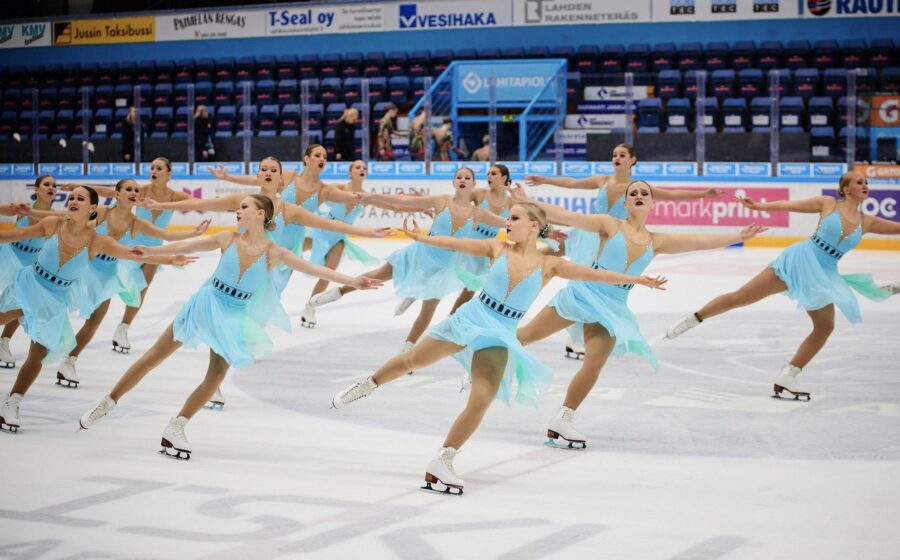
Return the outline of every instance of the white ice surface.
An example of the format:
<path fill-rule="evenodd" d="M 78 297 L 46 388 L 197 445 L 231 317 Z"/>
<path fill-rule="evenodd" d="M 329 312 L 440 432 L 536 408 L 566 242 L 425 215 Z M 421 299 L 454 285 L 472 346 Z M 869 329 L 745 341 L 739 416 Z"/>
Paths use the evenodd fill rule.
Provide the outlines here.
<path fill-rule="evenodd" d="M 658 341 L 666 327 L 713 296 L 739 286 L 775 257 L 777 249 L 735 249 L 656 259 L 649 271 L 671 277 L 667 293 L 635 288 L 630 301 L 662 363 L 657 375 L 636 358 L 610 359 L 594 392 L 577 413 L 576 425 L 590 437 L 585 451 L 558 450 L 543 446 L 545 429 L 579 363 L 562 357 L 563 333 L 535 345 L 534 352 L 556 371 L 555 385 L 536 410 L 496 403 L 455 462 L 467 485 L 464 497 L 448 497 L 419 491 L 425 467 L 467 396 L 458 392 L 461 369 L 450 359 L 378 390 L 373 396 L 338 412 L 329 408 L 331 396 L 356 377 L 372 371 L 398 348 L 418 308 L 395 320 L 392 290 L 354 294 L 318 311 L 319 328 L 273 333 L 276 353 L 248 368 L 231 372 L 222 387 L 228 404 L 223 411 L 201 411 L 187 427 L 195 454 L 187 463 L 157 456 L 161 430 L 205 372 L 208 353 L 182 349 L 149 375 L 106 420 L 86 432 L 75 433 L 78 416 L 108 392 L 123 371 L 150 345 L 217 262 L 212 253 L 184 271 L 167 270 L 158 275 L 130 332 L 133 351 L 128 357 L 111 352 L 110 339 L 123 307 L 116 301 L 93 343 L 76 364 L 83 384 L 75 391 L 54 385 L 55 364 L 47 366 L 23 402 L 20 433 L 0 435 L 0 558 L 225 558 L 585 558 L 702 560 L 896 558 L 900 547 L 900 296 L 879 304 L 860 299 L 865 322 L 853 327 L 840 316 L 830 342 L 801 377 L 814 394 L 811 403 L 770 399 L 771 381 L 808 331 L 808 319 L 783 295 L 715 319 L 674 341 Z M 873 272 L 878 280 L 900 280 L 900 253 L 853 251 L 842 262 L 843 272 Z M 296 275 L 288 288 L 286 305 L 295 327 L 313 281 Z M 400 245 L 389 241 L 362 244 L 382 256 Z M 28 341 L 20 332 L 12 342 L 21 363 Z M 527 319 L 556 292 L 556 284 L 547 287 Z M 4 392 L 10 387 L 16 370 L 0 370 Z M 448 298 L 437 313 L 443 318 L 451 303 Z M 342 270 L 357 272 L 363 268 L 350 262 Z"/>

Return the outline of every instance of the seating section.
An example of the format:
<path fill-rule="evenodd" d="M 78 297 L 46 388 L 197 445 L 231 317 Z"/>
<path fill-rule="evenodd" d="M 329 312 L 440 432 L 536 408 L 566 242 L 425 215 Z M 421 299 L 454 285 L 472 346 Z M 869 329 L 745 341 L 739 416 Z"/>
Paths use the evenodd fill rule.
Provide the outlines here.
<path fill-rule="evenodd" d="M 313 138 L 332 138 L 334 125 L 346 107 L 368 103 L 377 118 L 389 102 L 406 108 L 424 94 L 426 77 L 437 77 L 453 60 L 544 58 L 568 58 L 567 97 L 571 108 L 582 99 L 584 86 L 615 84 L 623 72 L 635 73 L 635 83 L 650 86 L 650 97 L 639 101 L 636 117 L 640 133 L 688 132 L 697 125 L 698 75 L 705 70 L 704 128 L 721 132 L 769 131 L 774 124 L 786 132 L 808 131 L 813 139 L 813 156 L 840 151 L 840 128 L 847 125 L 848 81 L 853 75 L 857 94 L 900 91 L 900 56 L 896 39 L 880 38 L 869 40 L 821 40 L 709 42 L 606 44 L 554 47 L 419 50 L 192 58 L 114 63 L 50 64 L 33 68 L 18 65 L 0 69 L 0 140 L 17 133 L 23 138 L 63 138 L 84 135 L 84 116 L 88 118 L 90 139 L 120 136 L 126 108 L 140 102 L 142 119 L 151 137 L 186 137 L 190 104 L 208 106 L 213 133 L 221 138 L 240 134 L 247 119 L 257 136 L 297 136 L 302 128 L 304 95 L 308 106 L 305 123 Z M 778 93 L 778 123 L 771 123 L 773 93 Z M 85 107 L 84 85 L 90 87 Z"/>

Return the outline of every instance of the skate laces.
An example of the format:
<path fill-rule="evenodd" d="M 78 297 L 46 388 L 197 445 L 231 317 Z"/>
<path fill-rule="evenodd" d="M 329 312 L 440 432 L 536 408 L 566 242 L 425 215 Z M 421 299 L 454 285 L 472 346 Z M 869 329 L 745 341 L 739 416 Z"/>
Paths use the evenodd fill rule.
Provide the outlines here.
<path fill-rule="evenodd" d="M 574 417 L 574 410 L 568 408 L 564 408 L 561 419 L 568 424 L 572 424 Z"/>
<path fill-rule="evenodd" d="M 93 423 L 97 421 L 108 413 L 108 409 L 106 404 L 106 400 L 104 399 L 90 412 L 88 416 L 89 422 Z"/>
<path fill-rule="evenodd" d="M 341 399 L 345 404 L 348 404 L 366 396 L 371 393 L 372 389 L 369 387 L 368 378 L 356 382 L 343 396 Z"/>
<path fill-rule="evenodd" d="M 171 426 L 175 433 L 176 437 L 180 439 L 181 441 L 186 442 L 187 440 L 186 435 L 184 429 L 184 424 L 176 420 L 176 421 L 172 422 Z"/>
<path fill-rule="evenodd" d="M 452 463 L 453 457 L 454 459 L 454 454 L 447 450 L 444 450 L 440 455 L 439 460 L 442 464 L 448 471 L 454 477 L 458 478 L 457 474 Z"/>

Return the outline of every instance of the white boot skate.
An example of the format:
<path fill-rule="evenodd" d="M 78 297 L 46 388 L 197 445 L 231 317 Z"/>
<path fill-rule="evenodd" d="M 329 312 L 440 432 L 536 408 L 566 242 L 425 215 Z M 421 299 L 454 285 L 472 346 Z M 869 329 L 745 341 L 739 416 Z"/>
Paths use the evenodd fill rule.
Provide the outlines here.
<path fill-rule="evenodd" d="M 10 350 L 10 343 L 11 339 L 7 337 L 2 337 L 0 340 L 0 368 L 15 368 L 15 359 Z"/>
<path fill-rule="evenodd" d="M 101 419 L 114 409 L 117 403 L 112 399 L 110 395 L 106 395 L 97 405 L 83 415 L 79 421 L 80 429 L 86 430 L 90 428 Z"/>
<path fill-rule="evenodd" d="M 803 396 L 808 402 L 811 397 L 809 392 L 802 388 L 798 383 L 796 378 L 800 374 L 802 370 L 788 363 L 783 369 L 779 375 L 774 379 L 774 393 L 773 397 L 778 398 L 782 398 L 782 392 L 786 391 L 794 396 L 794 400 L 800 400 Z"/>
<path fill-rule="evenodd" d="M 222 410 L 225 405 L 225 401 L 220 388 L 217 388 L 215 393 L 208 402 L 207 407 L 213 410 Z"/>
<path fill-rule="evenodd" d="M 340 392 L 333 398 L 332 404 L 333 408 L 338 409 L 342 408 L 355 401 L 368 396 L 378 387 L 371 376 L 359 380 L 351 386 Z"/>
<path fill-rule="evenodd" d="M 405 353 L 412 349 L 416 344 L 408 340 L 405 340 L 400 347 L 399 352 L 401 354 Z M 406 375 L 412 375 L 414 371 L 409 371 Z"/>
<path fill-rule="evenodd" d="M 398 303 L 395 307 L 394 314 L 395 317 L 402 315 L 416 300 L 413 298 L 405 298 Z"/>
<path fill-rule="evenodd" d="M 192 452 L 191 444 L 187 440 L 184 429 L 189 419 L 180 415 L 179 417 L 171 419 L 162 435 L 161 444 L 163 448 L 159 453 L 175 459 L 189 460 Z"/>
<path fill-rule="evenodd" d="M 310 301 L 305 306 L 301 316 L 301 326 L 309 328 L 315 328 L 316 324 L 316 314 L 315 307 Z"/>
<path fill-rule="evenodd" d="M 75 364 L 78 356 L 72 356 L 70 355 L 59 365 L 57 373 L 57 379 L 56 384 L 64 387 L 77 388 L 80 381 L 76 373 Z"/>
<path fill-rule="evenodd" d="M 131 347 L 128 340 L 128 331 L 129 325 L 124 323 L 120 323 L 115 330 L 112 341 L 113 349 L 118 352 L 125 354 L 129 353 Z"/>
<path fill-rule="evenodd" d="M 425 486 L 421 487 L 422 489 L 446 494 L 457 495 L 462 495 L 464 485 L 464 481 L 458 477 L 452 464 L 453 460 L 458 452 L 458 450 L 451 447 L 442 447 L 428 465 L 425 476 Z M 440 487 L 432 487 L 432 484 L 439 484 L 443 485 L 443 489 Z"/>
<path fill-rule="evenodd" d="M 547 432 L 548 439 L 547 444 L 554 447 L 564 447 L 557 441 L 561 439 L 568 443 L 567 448 L 578 449 L 582 449 L 586 448 L 586 437 L 575 428 L 572 423 L 575 411 L 568 407 L 562 406 L 550 423 Z"/>
<path fill-rule="evenodd" d="M 19 413 L 20 403 L 24 395 L 17 393 L 10 394 L 0 408 L 0 431 L 7 431 L 13 433 L 17 432 L 20 426 Z"/>
<path fill-rule="evenodd" d="M 310 298 L 308 303 L 314 307 L 316 307 L 336 301 L 343 297 L 343 293 L 341 292 L 339 287 L 333 287 Z"/>
<path fill-rule="evenodd" d="M 571 335 L 569 335 L 569 338 L 566 344 L 565 349 L 565 357 L 578 360 L 583 360 L 584 356 L 585 350 L 583 345 L 579 345 Z"/>
<path fill-rule="evenodd" d="M 900 281 L 880 286 L 880 289 L 889 292 L 894 295 L 900 294 Z M 0 362 L 2 362 L 2 354 L 0 354 Z"/>
<path fill-rule="evenodd" d="M 679 336 L 688 330 L 697 326 L 700 322 L 700 319 L 693 313 L 673 326 L 667 329 L 665 338 L 669 339 L 673 339 Z"/>

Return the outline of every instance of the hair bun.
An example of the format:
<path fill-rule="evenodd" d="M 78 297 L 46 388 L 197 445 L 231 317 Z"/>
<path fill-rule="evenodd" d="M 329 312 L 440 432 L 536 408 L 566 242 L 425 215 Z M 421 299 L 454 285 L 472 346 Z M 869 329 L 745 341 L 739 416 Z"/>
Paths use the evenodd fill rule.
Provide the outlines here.
<path fill-rule="evenodd" d="M 549 234 L 551 230 L 552 229 L 550 224 L 545 224 L 538 235 L 542 238 L 546 238 Z"/>

